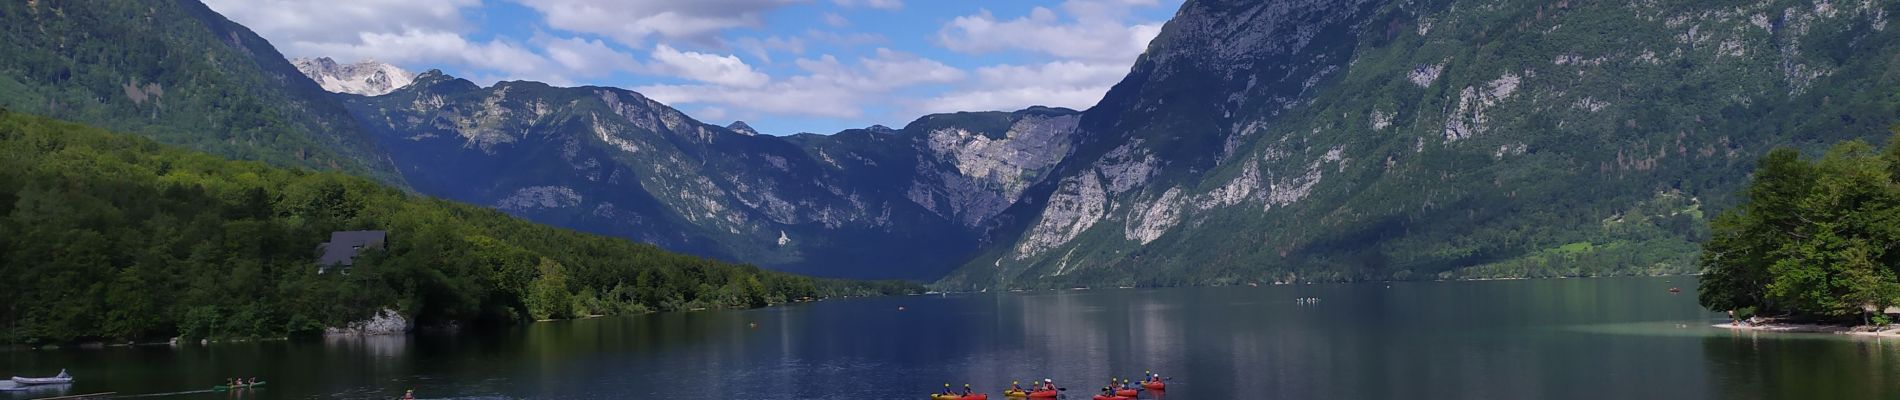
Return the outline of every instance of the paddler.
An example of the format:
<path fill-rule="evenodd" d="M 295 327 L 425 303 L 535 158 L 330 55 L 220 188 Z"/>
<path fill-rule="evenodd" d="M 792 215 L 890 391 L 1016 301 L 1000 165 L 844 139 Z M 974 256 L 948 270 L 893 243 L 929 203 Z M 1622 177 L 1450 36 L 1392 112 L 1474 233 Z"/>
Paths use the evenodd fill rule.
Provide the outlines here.
<path fill-rule="evenodd" d="M 1020 381 L 1012 381 L 1011 389 L 1012 391 L 1026 393 L 1027 391 L 1020 387 Z"/>
<path fill-rule="evenodd" d="M 973 394 L 972 388 L 970 384 L 966 383 L 960 396 L 969 396 Z"/>
<path fill-rule="evenodd" d="M 1040 390 L 1056 390 L 1056 386 L 1053 383 L 1052 379 L 1045 378 L 1044 383 L 1044 387 Z"/>
<path fill-rule="evenodd" d="M 950 383 L 945 383 L 943 391 L 939 394 L 946 395 L 956 395 L 953 391 Z"/>

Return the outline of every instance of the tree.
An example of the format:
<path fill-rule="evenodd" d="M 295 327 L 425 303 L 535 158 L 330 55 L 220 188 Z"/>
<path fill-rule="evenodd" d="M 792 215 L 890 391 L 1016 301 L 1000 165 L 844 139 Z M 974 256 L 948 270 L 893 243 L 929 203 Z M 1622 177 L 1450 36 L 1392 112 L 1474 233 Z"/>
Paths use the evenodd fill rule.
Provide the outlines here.
<path fill-rule="evenodd" d="M 532 282 L 527 305 L 532 316 L 536 319 L 548 319 L 567 318 L 572 316 L 573 304 L 572 296 L 567 286 L 567 278 L 562 266 L 552 260 L 543 258 L 538 267 L 540 275 Z"/>
<path fill-rule="evenodd" d="M 1896 140 L 1881 154 L 1861 141 L 1839 143 L 1816 162 L 1803 161 L 1794 149 L 1775 149 L 1761 159 L 1756 174 L 1744 192 L 1744 203 L 1716 218 L 1699 262 L 1704 269 L 1700 301 L 1703 306 L 1719 310 L 1759 310 L 1799 316 L 1838 319 L 1858 316 L 1863 323 L 1900 299 L 1900 280 L 1896 280 L 1896 261 L 1900 261 L 1900 210 L 1900 187 L 1893 172 L 1900 140 Z"/>

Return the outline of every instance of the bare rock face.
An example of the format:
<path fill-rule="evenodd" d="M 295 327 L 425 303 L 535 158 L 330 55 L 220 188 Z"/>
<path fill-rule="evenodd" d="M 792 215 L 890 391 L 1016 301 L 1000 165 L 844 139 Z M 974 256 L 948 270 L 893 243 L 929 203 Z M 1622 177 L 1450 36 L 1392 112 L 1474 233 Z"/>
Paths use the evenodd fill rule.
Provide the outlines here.
<path fill-rule="evenodd" d="M 760 133 L 743 121 L 735 121 L 725 128 L 734 132 L 749 136 L 758 136 Z"/>
<path fill-rule="evenodd" d="M 386 309 L 367 320 L 352 322 L 343 327 L 333 327 L 325 329 L 325 336 L 371 336 L 400 335 L 408 333 L 411 329 L 409 321 L 394 310 Z"/>
<path fill-rule="evenodd" d="M 956 126 L 925 131 L 918 152 L 917 176 L 907 194 L 912 201 L 968 227 L 979 226 L 1020 200 L 1025 190 L 1035 184 L 1070 153 L 1078 116 L 1073 114 L 1061 115 L 1029 115 L 1018 116 L 999 137 Z"/>
<path fill-rule="evenodd" d="M 1108 206 L 1108 199 L 1101 180 L 1095 173 L 1085 173 L 1080 176 L 1065 179 L 1056 193 L 1052 195 L 1039 220 L 1025 237 L 1015 247 L 1015 259 L 1020 260 L 1039 255 L 1053 248 L 1067 243 L 1094 226 L 1103 219 Z"/>
<path fill-rule="evenodd" d="M 351 64 L 339 64 L 327 57 L 293 59 L 292 64 L 301 72 L 327 91 L 372 96 L 382 95 L 411 84 L 417 75 L 392 65 L 369 60 Z"/>

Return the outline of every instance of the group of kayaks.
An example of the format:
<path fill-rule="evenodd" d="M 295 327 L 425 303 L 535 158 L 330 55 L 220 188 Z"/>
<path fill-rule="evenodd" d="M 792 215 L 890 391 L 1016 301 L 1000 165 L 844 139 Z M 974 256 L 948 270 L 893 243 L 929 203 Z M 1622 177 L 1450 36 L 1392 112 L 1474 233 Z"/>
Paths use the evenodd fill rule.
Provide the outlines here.
<path fill-rule="evenodd" d="M 1102 393 L 1093 396 L 1093 400 L 1133 400 L 1138 398 L 1142 389 L 1154 392 L 1161 392 L 1166 390 L 1166 379 L 1156 376 L 1144 380 L 1137 385 L 1123 380 L 1118 386 L 1104 387 Z M 1006 398 L 1046 399 L 1057 397 L 1068 388 L 1055 388 L 1052 382 L 1046 380 L 1030 389 L 1022 389 L 1014 387 L 1003 392 Z M 944 393 L 930 394 L 930 400 L 988 400 L 988 394 L 972 392 L 969 385 L 965 385 L 963 393 L 952 393 L 947 383 Z"/>
<path fill-rule="evenodd" d="M 1118 388 L 1104 388 L 1104 393 L 1093 396 L 1093 400 L 1133 400 L 1138 398 L 1140 392 L 1137 388 L 1127 386 L 1125 381 L 1123 386 Z M 1165 380 L 1158 379 L 1146 380 L 1140 383 L 1140 388 L 1156 392 L 1165 391 L 1166 385 Z"/>

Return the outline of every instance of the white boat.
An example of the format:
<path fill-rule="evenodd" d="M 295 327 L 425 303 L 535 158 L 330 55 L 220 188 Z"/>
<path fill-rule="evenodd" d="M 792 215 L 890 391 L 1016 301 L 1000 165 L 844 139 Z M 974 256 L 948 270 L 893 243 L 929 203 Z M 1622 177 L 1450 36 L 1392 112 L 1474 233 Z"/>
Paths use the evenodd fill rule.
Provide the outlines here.
<path fill-rule="evenodd" d="M 12 381 L 17 384 L 22 386 L 37 385 L 66 384 L 73 382 L 73 378 L 65 370 L 61 370 L 59 374 L 53 377 L 40 378 L 12 377 Z"/>

